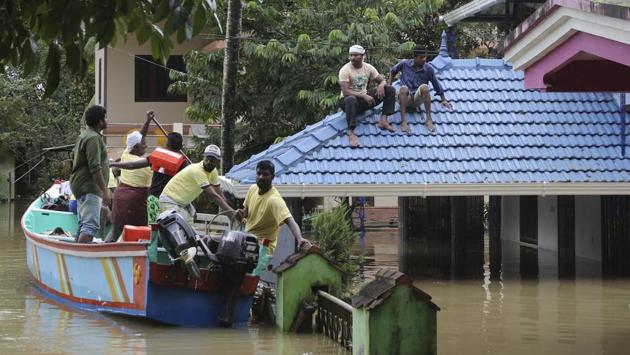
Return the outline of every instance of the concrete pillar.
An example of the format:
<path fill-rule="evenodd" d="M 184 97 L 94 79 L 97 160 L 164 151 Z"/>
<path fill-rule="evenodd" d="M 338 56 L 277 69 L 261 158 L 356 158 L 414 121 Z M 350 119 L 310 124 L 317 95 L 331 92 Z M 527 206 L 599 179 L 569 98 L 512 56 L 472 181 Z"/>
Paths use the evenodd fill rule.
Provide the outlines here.
<path fill-rule="evenodd" d="M 408 227 L 407 220 L 408 208 L 409 202 L 408 197 L 398 197 L 398 213 L 399 219 L 398 236 L 398 260 L 399 270 L 404 273 L 408 273 L 407 256 L 407 233 Z"/>
<path fill-rule="evenodd" d="M 519 196 L 502 196 L 501 211 L 501 239 L 505 240 L 518 241 L 520 236 L 519 227 L 519 215 L 520 213 Z"/>
<path fill-rule="evenodd" d="M 490 276 L 492 280 L 496 280 L 500 278 L 501 274 L 502 262 L 501 230 L 501 224 L 502 196 L 491 196 L 489 200 L 489 217 L 488 215 L 489 242 Z"/>

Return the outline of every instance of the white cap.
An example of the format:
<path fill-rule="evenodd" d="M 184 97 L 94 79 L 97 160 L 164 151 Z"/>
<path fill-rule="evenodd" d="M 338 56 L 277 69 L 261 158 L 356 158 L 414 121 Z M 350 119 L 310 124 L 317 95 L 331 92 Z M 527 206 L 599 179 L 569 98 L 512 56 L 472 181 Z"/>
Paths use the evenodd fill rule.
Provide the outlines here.
<path fill-rule="evenodd" d="M 209 156 L 217 159 L 221 159 L 221 152 L 219 147 L 215 145 L 208 145 L 205 149 L 203 155 L 205 157 Z"/>
<path fill-rule="evenodd" d="M 358 45 L 354 45 L 350 47 L 348 53 L 351 54 L 361 54 L 361 55 L 365 54 L 365 50 L 362 46 Z"/>
<path fill-rule="evenodd" d="M 139 144 L 142 140 L 142 136 L 140 132 L 136 131 L 129 133 L 127 136 L 126 144 L 129 151 L 133 149 L 135 145 Z"/>

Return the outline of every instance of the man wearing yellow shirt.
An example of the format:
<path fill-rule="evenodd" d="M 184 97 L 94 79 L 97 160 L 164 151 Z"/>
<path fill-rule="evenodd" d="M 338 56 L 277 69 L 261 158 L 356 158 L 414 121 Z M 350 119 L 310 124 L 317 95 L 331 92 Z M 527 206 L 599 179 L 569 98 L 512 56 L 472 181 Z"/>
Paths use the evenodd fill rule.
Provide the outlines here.
<path fill-rule="evenodd" d="M 263 160 L 258 163 L 256 169 L 256 184 L 251 186 L 246 196 L 244 203 L 244 208 L 238 211 L 237 218 L 241 219 L 246 219 L 245 230 L 249 233 L 256 235 L 261 245 L 266 245 L 271 255 L 275 248 L 277 238 L 281 225 L 286 223 L 296 242 L 300 249 L 308 249 L 310 246 L 310 242 L 302 237 L 300 229 L 292 216 L 283 199 L 275 187 L 272 186 L 272 182 L 275 175 L 275 167 L 271 161 L 267 160 Z"/>
<path fill-rule="evenodd" d="M 221 154 L 218 146 L 214 145 L 208 145 L 204 151 L 204 160 L 188 166 L 176 174 L 166 185 L 159 198 L 161 213 L 169 209 L 174 209 L 191 223 L 195 213 L 194 208 L 191 204 L 202 192 L 206 192 L 222 210 L 227 211 L 227 215 L 231 218 L 235 212 L 229 205 L 224 198 L 220 188 L 219 175 L 217 169 L 220 163 Z"/>

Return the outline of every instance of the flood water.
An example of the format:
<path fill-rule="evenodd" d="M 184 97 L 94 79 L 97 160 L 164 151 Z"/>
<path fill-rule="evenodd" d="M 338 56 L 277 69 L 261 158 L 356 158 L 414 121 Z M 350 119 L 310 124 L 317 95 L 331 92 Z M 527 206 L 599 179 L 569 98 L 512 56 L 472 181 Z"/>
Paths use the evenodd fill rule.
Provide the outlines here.
<path fill-rule="evenodd" d="M 502 261 L 491 269 L 488 243 L 483 254 L 471 264 L 467 261 L 468 272 L 464 276 L 443 272 L 416 278 L 415 285 L 431 295 L 441 310 L 438 314 L 438 354 L 630 354 L 630 278 L 605 279 L 601 277 L 597 264 L 587 260 L 577 260 L 575 277 L 561 279 L 553 269 L 557 262 L 550 253 L 540 251 L 533 260 L 531 253 L 518 245 L 502 242 Z M 24 238 L 18 221 L 26 206 L 25 202 L 9 205 L 0 202 L 0 354 L 27 353 L 71 354 L 159 354 L 163 353 L 262 354 L 348 354 L 339 346 L 320 335 L 296 335 L 277 332 L 273 327 L 253 325 L 240 329 L 197 329 L 170 327 L 132 319 L 73 310 L 50 302 L 40 296 L 31 284 L 26 264 Z M 366 267 L 367 281 L 379 267 L 398 268 L 398 238 L 395 230 L 377 232 L 368 232 L 366 240 L 368 254 Z M 409 256 L 408 262 L 416 262 L 427 256 L 418 251 Z"/>
<path fill-rule="evenodd" d="M 15 203 L 11 206 L 0 201 L 0 354 L 34 353 L 62 354 L 248 354 L 348 354 L 345 350 L 331 340 L 318 335 L 299 335 L 278 333 L 274 327 L 253 325 L 240 329 L 200 329 L 171 327 L 130 318 L 77 311 L 49 301 L 42 297 L 32 285 L 30 275 L 26 265 L 25 243 L 19 220 L 28 203 Z"/>

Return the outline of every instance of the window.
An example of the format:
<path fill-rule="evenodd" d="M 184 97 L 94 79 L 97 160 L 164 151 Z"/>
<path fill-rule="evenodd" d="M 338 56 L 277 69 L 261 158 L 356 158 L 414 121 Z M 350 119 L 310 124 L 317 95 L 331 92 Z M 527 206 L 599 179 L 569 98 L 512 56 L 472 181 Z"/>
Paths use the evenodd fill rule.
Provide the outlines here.
<path fill-rule="evenodd" d="M 169 71 L 153 60 L 151 56 L 139 55 L 135 57 L 135 102 L 187 102 L 187 95 L 173 95 L 167 93 L 168 86 L 172 83 L 169 77 Z M 182 55 L 174 55 L 169 57 L 166 66 L 170 69 L 185 72 L 185 66 Z"/>

